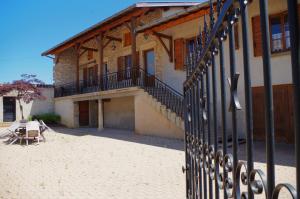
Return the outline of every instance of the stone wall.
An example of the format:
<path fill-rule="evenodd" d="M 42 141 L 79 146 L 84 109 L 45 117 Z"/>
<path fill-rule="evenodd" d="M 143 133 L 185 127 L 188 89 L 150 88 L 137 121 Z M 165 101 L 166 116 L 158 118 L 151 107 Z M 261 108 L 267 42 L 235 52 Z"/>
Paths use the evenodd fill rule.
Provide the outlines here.
<path fill-rule="evenodd" d="M 53 74 L 54 84 L 57 85 L 61 85 L 69 83 L 76 81 L 76 60 L 75 51 L 73 48 L 69 48 L 61 53 L 56 57 L 57 62 L 54 66 Z"/>

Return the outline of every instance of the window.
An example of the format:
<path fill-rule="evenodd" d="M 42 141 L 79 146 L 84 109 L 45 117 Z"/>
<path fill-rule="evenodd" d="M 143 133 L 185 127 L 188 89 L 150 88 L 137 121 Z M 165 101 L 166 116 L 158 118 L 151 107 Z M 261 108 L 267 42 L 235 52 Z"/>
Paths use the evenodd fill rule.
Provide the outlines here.
<path fill-rule="evenodd" d="M 273 16 L 270 17 L 270 24 L 271 44 L 271 49 L 272 53 L 280 52 L 285 51 L 290 49 L 290 38 L 288 22 L 287 17 L 287 13 L 283 13 Z"/>
<path fill-rule="evenodd" d="M 131 69 L 130 71 L 132 64 L 132 56 L 130 55 L 128 55 L 124 57 L 125 63 L 125 77 L 126 79 L 130 79 L 130 77 Z"/>
<path fill-rule="evenodd" d="M 192 55 L 195 51 L 196 43 L 196 39 L 194 36 L 193 38 L 187 39 L 186 40 L 186 53 L 187 57 L 193 56 Z"/>
<path fill-rule="evenodd" d="M 95 82 L 95 76 L 96 76 L 95 72 L 95 68 L 93 67 L 89 67 L 88 70 L 88 83 L 87 81 L 88 86 L 93 86 Z"/>
<path fill-rule="evenodd" d="M 132 45 L 131 44 L 131 34 L 132 33 L 128 32 L 124 34 L 124 44 L 123 45 L 124 47 Z"/>
<path fill-rule="evenodd" d="M 270 38 L 271 52 L 273 53 L 277 53 L 287 51 L 289 50 L 291 46 L 290 39 L 290 34 L 288 22 L 288 16 L 287 12 L 283 12 L 281 13 L 269 16 Z M 260 16 L 256 16 L 252 18 L 253 43 L 254 51 L 254 56 L 261 56 L 262 54 L 262 42 L 260 24 Z M 298 10 L 300 11 L 300 6 L 298 6 Z"/>

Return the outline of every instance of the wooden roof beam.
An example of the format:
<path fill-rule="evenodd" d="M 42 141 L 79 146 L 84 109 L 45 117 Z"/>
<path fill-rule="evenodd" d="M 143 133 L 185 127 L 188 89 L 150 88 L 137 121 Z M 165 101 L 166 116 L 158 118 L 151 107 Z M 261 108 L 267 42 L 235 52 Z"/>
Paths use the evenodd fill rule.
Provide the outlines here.
<path fill-rule="evenodd" d="M 160 32 L 178 25 L 191 21 L 198 18 L 202 17 L 207 14 L 209 13 L 209 9 L 205 8 L 207 9 L 202 9 L 190 14 L 188 14 L 184 16 L 178 18 L 165 22 L 164 22 L 146 30 L 143 32 L 150 34 L 153 32 Z"/>
<path fill-rule="evenodd" d="M 81 46 L 81 49 L 94 51 L 97 52 L 98 50 L 94 48 L 87 47 L 83 46 Z"/>
<path fill-rule="evenodd" d="M 103 25 L 97 29 L 92 30 L 88 32 L 83 35 L 78 37 L 55 49 L 54 49 L 47 54 L 57 54 L 73 46 L 77 43 L 83 43 L 90 39 L 94 38 L 96 36 L 101 32 L 104 32 L 109 30 L 115 27 L 123 24 L 126 22 L 130 21 L 132 17 L 137 17 L 144 14 L 144 13 L 148 11 L 148 9 L 143 8 L 134 11 L 111 22 Z"/>
<path fill-rule="evenodd" d="M 106 36 L 106 38 L 113 41 L 122 42 L 122 39 L 121 38 L 117 38 L 112 36 Z"/>
<path fill-rule="evenodd" d="M 156 36 L 161 44 L 162 44 L 163 47 L 167 53 L 169 57 L 169 60 L 172 64 L 173 60 L 173 37 L 165 34 L 154 32 L 151 33 Z M 167 48 L 167 46 L 163 40 L 162 38 L 167 39 L 168 41 L 169 46 Z"/>

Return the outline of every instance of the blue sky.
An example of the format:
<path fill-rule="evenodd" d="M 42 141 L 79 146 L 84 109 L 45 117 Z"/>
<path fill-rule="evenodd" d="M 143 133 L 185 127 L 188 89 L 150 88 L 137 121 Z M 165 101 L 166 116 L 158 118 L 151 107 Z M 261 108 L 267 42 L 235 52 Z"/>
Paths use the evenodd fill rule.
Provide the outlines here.
<path fill-rule="evenodd" d="M 136 0 L 46 0 L 1 0 L 0 13 L 0 23 L 1 27 L 0 36 L 0 82 L 9 82 L 13 80 L 19 79 L 21 74 L 25 73 L 30 74 L 36 74 L 38 78 L 47 83 L 52 83 L 53 79 L 52 70 L 53 67 L 52 60 L 46 57 L 41 57 L 41 53 L 68 38 L 121 10 L 137 2 Z"/>

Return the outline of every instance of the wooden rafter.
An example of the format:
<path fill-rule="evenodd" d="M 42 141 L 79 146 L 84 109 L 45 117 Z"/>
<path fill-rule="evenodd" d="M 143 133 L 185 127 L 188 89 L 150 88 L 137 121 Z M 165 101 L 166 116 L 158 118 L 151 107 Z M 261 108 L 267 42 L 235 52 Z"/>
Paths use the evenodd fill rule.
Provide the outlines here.
<path fill-rule="evenodd" d="M 98 50 L 94 48 L 89 47 L 81 46 L 81 49 L 94 51 L 97 52 Z"/>
<path fill-rule="evenodd" d="M 154 32 L 160 32 L 172 27 L 182 24 L 187 22 L 201 17 L 209 13 L 209 8 L 204 8 L 189 14 L 187 14 L 178 18 L 176 18 L 172 20 L 162 23 L 150 28 L 145 30 L 141 30 L 141 32 L 149 33 Z"/>
<path fill-rule="evenodd" d="M 84 53 L 88 51 L 89 50 L 85 49 L 79 54 L 79 57 L 81 57 Z"/>
<path fill-rule="evenodd" d="M 173 62 L 173 40 L 172 36 L 171 36 L 164 34 L 156 32 L 152 32 L 152 34 L 156 36 L 161 44 L 162 44 L 163 47 L 166 51 L 169 57 L 169 61 L 172 62 Z M 166 39 L 168 42 L 169 46 L 167 48 L 167 46 L 163 39 Z"/>
<path fill-rule="evenodd" d="M 99 27 L 89 31 L 83 35 L 75 38 L 71 40 L 65 44 L 58 47 L 54 49 L 47 53 L 48 54 L 57 54 L 75 45 L 77 44 L 75 43 L 83 43 L 93 38 L 98 35 L 99 35 L 100 32 L 104 32 L 121 25 L 125 23 L 130 21 L 132 17 L 137 17 L 144 14 L 144 13 L 148 11 L 148 9 L 142 8 L 143 9 L 138 9 L 119 18 L 109 23 L 107 23 Z"/>
<path fill-rule="evenodd" d="M 103 48 L 107 47 L 112 40 L 109 39 L 103 46 Z"/>
<path fill-rule="evenodd" d="M 117 38 L 112 36 L 106 36 L 106 38 L 113 41 L 122 42 L 122 39 L 121 38 Z"/>
<path fill-rule="evenodd" d="M 124 23 L 124 25 L 128 28 L 126 29 L 131 30 L 131 27 L 129 23 L 127 22 Z"/>

